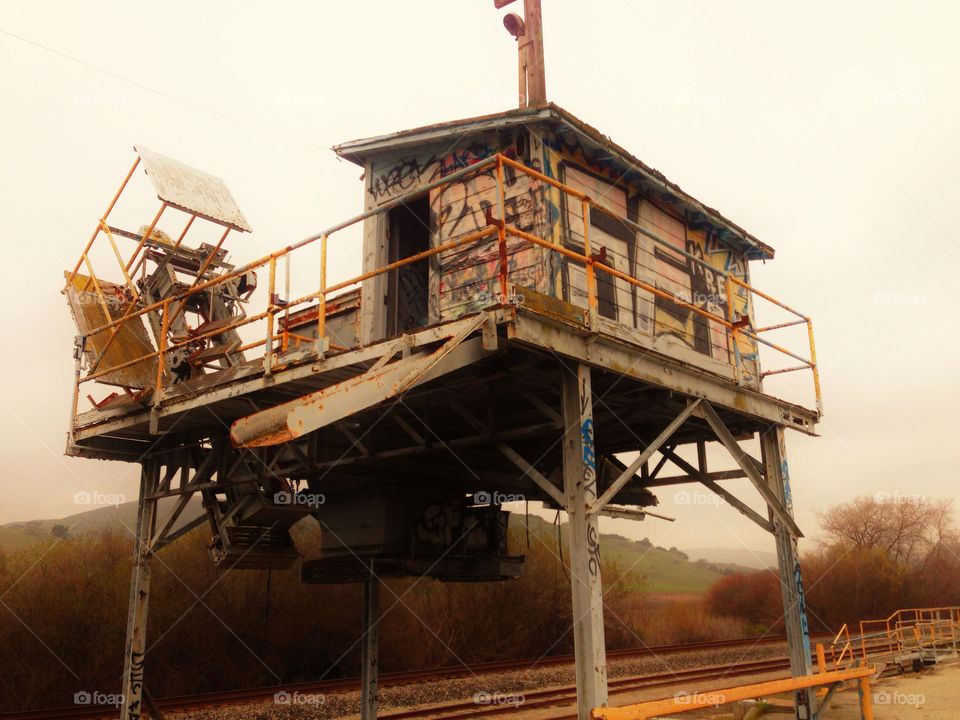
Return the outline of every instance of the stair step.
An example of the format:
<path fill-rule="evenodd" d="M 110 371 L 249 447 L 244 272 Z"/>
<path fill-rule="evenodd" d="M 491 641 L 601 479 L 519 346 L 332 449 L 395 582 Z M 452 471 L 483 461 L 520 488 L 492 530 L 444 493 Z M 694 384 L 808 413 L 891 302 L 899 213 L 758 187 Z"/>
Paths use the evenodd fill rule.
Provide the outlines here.
<path fill-rule="evenodd" d="M 240 346 L 240 341 L 238 340 L 230 344 L 217 344 L 198 351 L 192 354 L 189 358 L 189 362 L 193 365 L 200 365 L 213 360 L 225 357 L 236 350 Z"/>

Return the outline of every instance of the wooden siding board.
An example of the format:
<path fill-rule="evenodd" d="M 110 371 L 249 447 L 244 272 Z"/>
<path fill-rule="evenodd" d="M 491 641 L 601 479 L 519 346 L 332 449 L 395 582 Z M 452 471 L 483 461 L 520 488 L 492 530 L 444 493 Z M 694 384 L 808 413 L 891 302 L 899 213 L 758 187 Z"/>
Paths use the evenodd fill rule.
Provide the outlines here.
<path fill-rule="evenodd" d="M 552 148 L 536 132 L 529 132 L 528 165 L 585 193 L 593 200 L 619 215 L 631 218 L 643 228 L 665 240 L 662 244 L 605 216 L 590 217 L 592 253 L 605 246 L 609 265 L 718 315 L 726 316 L 726 296 L 721 277 L 688 259 L 680 250 L 698 255 L 708 263 L 746 281 L 747 262 L 744 254 L 690 226 L 684 220 L 618 178 L 606 177 L 602 168 L 591 169 L 577 164 L 583 160 Z M 609 318 L 660 341 L 663 346 L 691 350 L 728 365 L 732 363 L 733 344 L 726 327 L 598 270 L 597 283 Z M 511 139 L 483 133 L 469 136 L 453 146 L 432 145 L 406 149 L 371 159 L 367 172 L 367 207 L 374 207 L 409 193 L 498 152 L 515 153 Z M 441 322 L 474 312 L 498 299 L 499 250 L 495 236 L 433 257 L 429 261 L 429 323 Z M 531 177 L 504 167 L 506 222 L 570 248 L 582 249 L 582 208 L 580 202 Z M 488 212 L 496 217 L 498 204 L 495 167 L 488 167 L 429 191 L 432 247 L 486 227 Z M 508 244 L 508 282 L 587 307 L 584 269 L 547 250 L 510 237 Z M 377 329 L 364 340 L 382 336 L 382 291 L 365 289 L 364 325 L 371 324 Z M 739 347 L 747 384 L 755 386 L 758 374 L 756 343 L 740 335 Z M 385 249 L 385 228 L 367 226 L 365 266 Z M 744 291 L 735 292 L 735 311 L 754 317 Z"/>

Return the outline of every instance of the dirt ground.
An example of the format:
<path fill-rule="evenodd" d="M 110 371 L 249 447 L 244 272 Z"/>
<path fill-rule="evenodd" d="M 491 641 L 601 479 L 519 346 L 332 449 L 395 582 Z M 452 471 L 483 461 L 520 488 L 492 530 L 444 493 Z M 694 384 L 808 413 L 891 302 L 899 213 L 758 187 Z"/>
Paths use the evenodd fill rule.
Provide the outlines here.
<path fill-rule="evenodd" d="M 919 674 L 909 673 L 872 683 L 873 709 L 875 720 L 953 720 L 960 717 L 960 664 L 954 662 L 950 664 L 942 663 Z M 860 720 L 859 703 L 856 692 L 848 691 L 836 695 L 824 717 L 829 720 Z"/>

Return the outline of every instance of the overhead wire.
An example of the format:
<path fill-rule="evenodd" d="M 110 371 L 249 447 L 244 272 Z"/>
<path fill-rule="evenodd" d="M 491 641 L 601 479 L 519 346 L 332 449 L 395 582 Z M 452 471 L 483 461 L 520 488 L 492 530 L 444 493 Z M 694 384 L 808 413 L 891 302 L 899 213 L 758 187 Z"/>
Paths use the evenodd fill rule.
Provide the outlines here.
<path fill-rule="evenodd" d="M 327 150 L 327 148 L 312 144 L 245 120 L 228 115 L 217 110 L 183 98 L 172 95 L 120 74 L 39 42 L 4 29 L 0 27 L 0 33 L 9 37 L 47 52 L 142 90 L 173 101 L 188 107 L 208 113 L 219 118 L 250 129 L 270 135 L 298 145 L 318 150 Z"/>

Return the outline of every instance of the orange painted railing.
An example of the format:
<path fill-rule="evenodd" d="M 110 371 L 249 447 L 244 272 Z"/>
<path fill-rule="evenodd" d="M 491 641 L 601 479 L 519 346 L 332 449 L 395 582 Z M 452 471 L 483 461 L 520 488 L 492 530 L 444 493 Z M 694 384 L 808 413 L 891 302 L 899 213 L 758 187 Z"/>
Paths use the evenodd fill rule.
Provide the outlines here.
<path fill-rule="evenodd" d="M 831 643 L 831 651 L 834 668 L 838 669 L 856 660 L 858 656 L 866 661 L 871 653 L 902 652 L 908 650 L 941 647 L 948 644 L 955 648 L 960 640 L 960 607 L 946 605 L 946 607 L 907 609 L 899 610 L 885 618 L 859 621 L 859 635 L 851 635 L 849 624 L 843 624 Z"/>
<path fill-rule="evenodd" d="M 164 380 L 167 374 L 166 356 L 170 351 L 219 334 L 264 322 L 264 337 L 239 346 L 239 352 L 263 346 L 263 372 L 268 375 L 277 369 L 276 353 L 287 349 L 291 339 L 298 345 L 309 339 L 291 333 L 287 322 L 277 334 L 274 320 L 279 313 L 288 316 L 293 308 L 318 302 L 316 352 L 319 357 L 325 352 L 326 301 L 331 294 L 424 259 L 496 236 L 500 269 L 495 277 L 501 295 L 490 300 L 493 306 L 508 297 L 508 236 L 546 249 L 585 267 L 590 324 L 595 326 L 598 306 L 597 271 L 604 273 L 672 303 L 728 330 L 735 378 L 740 381 L 741 367 L 737 338 L 740 334 L 781 354 L 799 361 L 801 365 L 765 372 L 764 376 L 800 370 L 811 370 L 818 413 L 823 410 L 811 319 L 738 278 L 667 242 L 636 223 L 609 210 L 577 190 L 498 153 L 406 195 L 204 282 L 204 272 L 230 232 L 226 230 L 192 285 L 185 292 L 136 308 L 142 301 L 132 278 L 139 271 L 145 273 L 146 243 L 168 205 L 163 203 L 129 259 L 124 263 L 106 221 L 137 166 L 135 162 L 98 224 L 74 269 L 74 276 L 85 264 L 106 319 L 113 317 L 89 257 L 91 249 L 100 232 L 108 236 L 132 300 L 124 314 L 89 331 L 86 338 L 109 332 L 108 345 L 124 323 L 139 322 L 153 312 L 161 327 L 157 350 L 104 369 L 99 367 L 106 351 L 104 347 L 84 375 L 77 360 L 73 414 L 75 419 L 81 383 L 97 380 L 114 371 L 157 357 L 157 380 L 152 392 L 155 406 L 162 400 Z M 425 251 L 338 282 L 329 283 L 327 255 L 331 236 L 375 215 L 381 215 L 433 190 L 491 167 L 496 169 L 497 215 L 488 214 L 485 228 L 439 244 Z M 728 310 L 721 316 L 674 294 L 604 263 L 603 257 L 590 253 L 590 210 L 600 211 L 723 278 Z M 580 202 L 583 218 L 583 253 L 519 229 L 505 221 L 504 172 L 505 166 L 547 184 Z M 245 316 L 232 323 L 178 342 L 168 342 L 167 329 L 188 298 L 261 268 L 268 268 L 267 304 L 262 312 Z M 733 307 L 734 288 L 741 288 L 751 297 L 762 298 L 794 316 L 798 319 L 750 330 L 750 319 L 736 318 Z M 318 290 L 290 299 L 290 265 L 293 252 L 318 242 L 320 250 Z M 807 357 L 767 340 L 760 334 L 795 325 L 807 325 Z M 286 262 L 285 301 L 281 301 L 277 293 L 277 261 Z M 173 247 L 178 248 L 197 216 L 191 215 Z"/>

